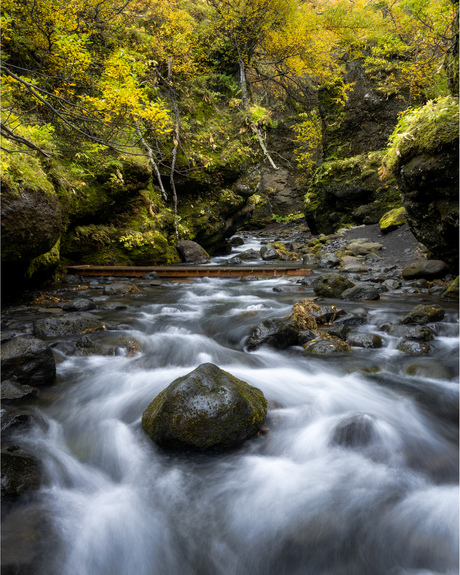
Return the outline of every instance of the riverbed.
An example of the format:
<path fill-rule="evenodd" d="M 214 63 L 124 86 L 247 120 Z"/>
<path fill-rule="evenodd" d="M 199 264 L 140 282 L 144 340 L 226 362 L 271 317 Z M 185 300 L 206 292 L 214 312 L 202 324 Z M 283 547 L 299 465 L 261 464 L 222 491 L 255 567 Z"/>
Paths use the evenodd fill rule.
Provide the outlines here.
<path fill-rule="evenodd" d="M 354 347 L 350 353 L 320 357 L 306 354 L 301 346 L 280 350 L 265 347 L 249 352 L 244 345 L 250 328 L 265 319 L 288 317 L 296 300 L 315 297 L 311 283 L 319 269 L 303 280 L 288 278 L 199 279 L 164 282 L 130 280 L 138 289 L 126 295 L 105 295 L 102 288 L 115 279 L 71 279 L 50 291 L 56 299 L 89 298 L 97 305 L 91 313 L 103 321 L 107 337 L 117 334 L 136 342 L 132 350 L 121 347 L 112 354 L 75 355 L 76 336 L 49 340 L 57 362 L 57 383 L 43 391 L 35 404 L 36 422 L 30 430 L 17 433 L 14 441 L 40 458 L 45 473 L 41 489 L 24 503 L 7 510 L 3 528 L 5 565 L 18 565 L 18 573 L 45 575 L 422 575 L 458 574 L 458 422 L 453 414 L 458 406 L 458 305 L 421 290 L 384 292 L 378 301 L 326 301 L 367 321 L 352 330 L 381 335 L 384 345 L 376 350 Z M 153 398 L 174 380 L 208 361 L 261 390 L 268 401 L 268 415 L 261 433 L 226 453 L 201 454 L 168 452 L 155 445 L 141 428 L 141 414 Z M 428 326 L 434 333 L 429 356 L 411 356 L 396 349 L 400 338 L 389 336 L 384 326 L 398 323 L 403 315 L 420 303 L 442 305 L 446 312 L 444 319 Z M 63 310 L 37 305 L 4 309 L 7 329 L 31 330 L 35 320 Z M 433 367 L 435 376 L 408 375 L 414 362 Z M 260 241 L 251 237 L 240 249 L 260 249 Z M 25 545 L 26 537 L 33 538 L 33 544 Z"/>

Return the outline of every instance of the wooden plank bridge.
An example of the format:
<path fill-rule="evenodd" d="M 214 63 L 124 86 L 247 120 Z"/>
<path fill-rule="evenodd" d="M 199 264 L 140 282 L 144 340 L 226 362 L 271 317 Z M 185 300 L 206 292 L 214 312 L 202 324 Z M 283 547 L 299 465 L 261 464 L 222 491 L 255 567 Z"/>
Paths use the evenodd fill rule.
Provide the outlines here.
<path fill-rule="evenodd" d="M 299 276 L 309 275 L 312 270 L 307 268 L 300 267 L 278 266 L 234 266 L 230 267 L 220 266 L 176 265 L 178 266 L 100 266 L 80 265 L 67 267 L 68 273 L 83 276 L 101 276 L 124 277 L 141 277 L 152 272 L 156 272 L 159 277 L 172 278 L 207 277 L 236 277 L 259 276 L 268 277 Z"/>

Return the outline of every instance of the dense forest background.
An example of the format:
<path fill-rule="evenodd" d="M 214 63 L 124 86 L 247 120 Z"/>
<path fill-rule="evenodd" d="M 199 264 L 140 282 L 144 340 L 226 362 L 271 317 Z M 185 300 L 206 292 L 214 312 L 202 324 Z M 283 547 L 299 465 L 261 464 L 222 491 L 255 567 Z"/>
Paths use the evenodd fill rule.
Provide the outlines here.
<path fill-rule="evenodd" d="M 50 227 L 37 247 L 29 235 L 42 216 L 35 196 L 30 214 L 22 207 L 23 223 L 15 215 L 15 247 L 10 247 L 7 214 L 3 261 L 28 276 L 55 262 L 110 263 L 171 263 L 178 257 L 173 246 L 181 239 L 195 239 L 207 247 L 216 245 L 229 229 L 228 214 L 246 214 L 250 203 L 254 222 L 263 215 L 264 199 L 260 193 L 260 164 L 275 174 L 286 170 L 307 204 L 312 198 L 309 187 L 328 162 L 344 161 L 362 154 L 382 176 L 391 169 L 380 156 L 371 158 L 368 154 L 389 144 L 411 138 L 403 119 L 430 101 L 435 114 L 453 115 L 452 100 L 458 97 L 458 2 L 454 0 L 123 0 L 74 0 L 64 3 L 47 0 L 4 0 L 2 7 L 2 180 L 5 192 L 14 195 L 40 191 L 48 204 L 43 216 Z M 358 107 L 374 107 L 374 120 L 365 122 L 361 116 L 350 117 L 350 103 L 359 96 Z M 271 212 L 269 217 L 293 217 L 302 212 L 290 207 Z M 375 116 L 383 121 L 376 129 Z"/>

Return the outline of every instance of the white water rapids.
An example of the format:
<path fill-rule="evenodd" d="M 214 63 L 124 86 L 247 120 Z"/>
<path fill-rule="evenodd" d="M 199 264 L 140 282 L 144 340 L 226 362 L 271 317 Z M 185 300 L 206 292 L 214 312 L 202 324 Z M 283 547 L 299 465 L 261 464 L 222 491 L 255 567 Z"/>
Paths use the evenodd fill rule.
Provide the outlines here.
<path fill-rule="evenodd" d="M 293 303 L 313 293 L 272 292 L 275 286 L 294 285 L 286 279 L 246 282 L 204 279 L 174 284 L 145 297 L 130 300 L 127 310 L 106 312 L 106 319 L 123 324 L 121 331 L 142 343 L 142 352 L 134 356 L 61 357 L 55 396 L 41 407 L 41 425 L 23 438 L 23 443 L 44 461 L 47 480 L 39 495 L 49 520 L 49 551 L 36 572 L 40 575 L 429 575 L 458 573 L 458 428 L 422 405 L 406 386 L 417 385 L 454 402 L 459 385 L 452 380 L 432 380 L 401 375 L 401 367 L 413 359 L 394 349 L 396 340 L 385 335 L 388 346 L 374 350 L 356 349 L 348 358 L 318 359 L 302 355 L 301 350 L 277 351 L 266 348 L 248 354 L 243 346 L 249 327 L 265 319 L 289 315 Z M 141 428 L 141 413 L 163 387 L 205 362 L 211 362 L 263 391 L 270 405 L 265 432 L 226 454 L 199 455 L 166 453 L 153 444 Z M 366 306 L 373 323 L 365 328 L 378 333 L 382 318 L 396 318 L 420 301 L 401 302 L 395 295 Z M 434 357 L 443 364 L 456 363 L 456 317 L 451 313 L 434 345 Z M 347 446 L 335 440 L 338 425 L 357 416 L 370 422 L 370 441 Z M 377 380 L 365 369 L 379 368 Z M 347 309 L 364 306 L 348 302 Z"/>

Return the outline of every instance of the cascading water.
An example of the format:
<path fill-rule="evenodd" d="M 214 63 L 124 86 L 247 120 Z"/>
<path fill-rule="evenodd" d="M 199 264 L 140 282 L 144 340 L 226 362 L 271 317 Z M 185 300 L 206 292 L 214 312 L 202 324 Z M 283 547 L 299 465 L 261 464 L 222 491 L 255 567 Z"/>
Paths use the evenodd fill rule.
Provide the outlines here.
<path fill-rule="evenodd" d="M 146 290 L 144 297 L 111 298 L 128 306 L 117 311 L 100 297 L 98 315 L 141 344 L 142 352 L 132 355 L 77 357 L 59 352 L 58 383 L 40 405 L 40 424 L 21 438 L 22 445 L 39 455 L 45 466 L 46 483 L 36 498 L 47 519 L 43 552 L 34 572 L 38 575 L 419 575 L 458 573 L 458 427 L 418 398 L 419 390 L 437 405 L 458 401 L 458 384 L 451 378 L 438 380 L 402 375 L 401 367 L 411 359 L 395 349 L 396 339 L 380 332 L 380 326 L 420 303 L 420 297 L 395 295 L 365 304 L 334 302 L 348 310 L 364 307 L 371 321 L 365 328 L 384 336 L 388 345 L 380 349 L 356 349 L 346 357 L 317 359 L 303 355 L 301 348 L 281 351 L 265 348 L 250 353 L 244 350 L 244 340 L 250 327 L 265 319 L 289 315 L 293 303 L 314 293 L 308 286 L 298 286 L 299 291 L 273 291 L 274 287 L 298 285 L 286 278 L 244 282 L 232 279 L 198 279 Z M 166 385 L 207 361 L 262 390 L 270 405 L 264 432 L 228 453 L 211 455 L 179 454 L 162 451 L 143 432 L 140 422 L 144 408 Z M 457 371 L 457 316 L 453 305 L 438 328 L 432 358 Z M 347 435 L 347 423 L 355 422 L 355 434 Z"/>

